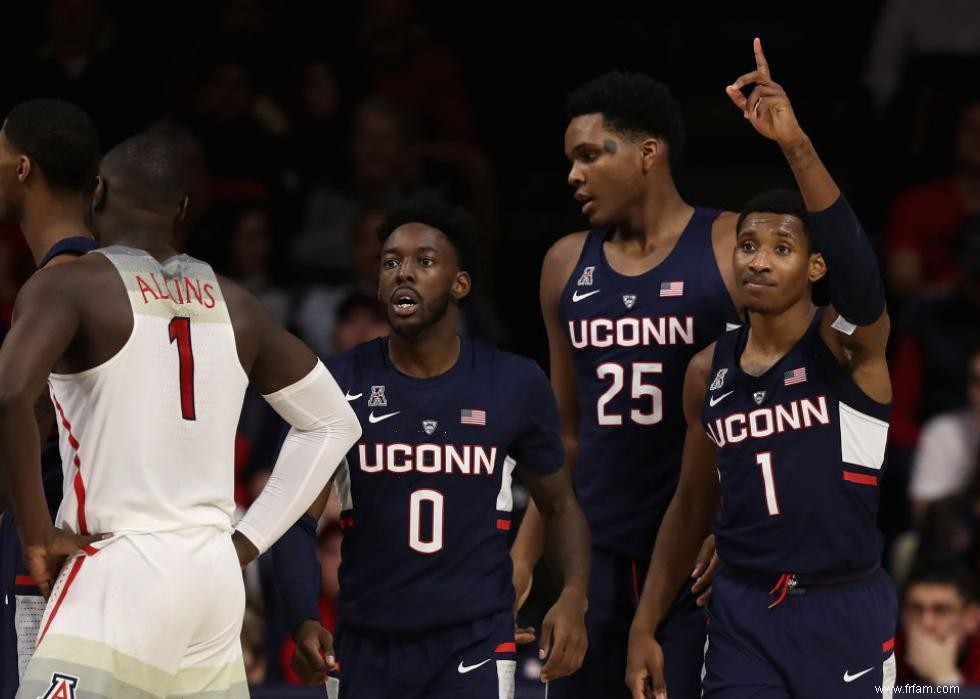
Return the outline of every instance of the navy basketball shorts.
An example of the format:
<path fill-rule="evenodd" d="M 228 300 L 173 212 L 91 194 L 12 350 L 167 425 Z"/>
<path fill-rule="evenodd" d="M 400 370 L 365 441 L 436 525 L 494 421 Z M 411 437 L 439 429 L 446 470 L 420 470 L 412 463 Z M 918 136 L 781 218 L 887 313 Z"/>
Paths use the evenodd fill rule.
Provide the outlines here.
<path fill-rule="evenodd" d="M 387 635 L 368 633 L 345 628 L 337 636 L 336 656 L 340 665 L 339 680 L 339 699 L 452 699 L 513 699 L 516 664 L 515 627 L 512 611 L 508 609 L 485 618 L 433 631 L 400 635 Z"/>
<path fill-rule="evenodd" d="M 549 696 L 556 699 L 630 698 L 625 682 L 629 632 L 649 563 L 593 548 L 586 620 L 589 646 L 582 668 L 571 676 L 550 683 Z M 704 610 L 698 607 L 690 590 L 691 581 L 687 581 L 656 634 L 665 654 L 665 677 L 671 699 L 697 699 L 701 692 L 701 673 L 704 654 L 706 618 Z"/>
<path fill-rule="evenodd" d="M 715 579 L 709 609 L 708 642 L 705 658 L 704 698 L 709 699 L 805 699 L 891 697 L 895 678 L 894 638 L 897 610 L 897 597 L 890 577 L 881 568 L 858 581 L 837 585 L 804 588 L 780 598 L 764 587 L 735 577 L 721 569 Z"/>

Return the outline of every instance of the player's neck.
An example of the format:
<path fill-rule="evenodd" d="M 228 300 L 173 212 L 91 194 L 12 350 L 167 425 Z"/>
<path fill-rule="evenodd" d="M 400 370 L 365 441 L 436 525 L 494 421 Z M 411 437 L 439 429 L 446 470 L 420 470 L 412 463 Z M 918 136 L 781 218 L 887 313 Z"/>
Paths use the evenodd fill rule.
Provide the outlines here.
<path fill-rule="evenodd" d="M 35 264 L 39 264 L 50 249 L 62 239 L 77 236 L 92 237 L 84 220 L 84 202 L 81 196 L 75 197 L 59 197 L 50 195 L 36 198 L 25 203 L 20 226 L 33 257 Z"/>
<path fill-rule="evenodd" d="M 750 330 L 744 353 L 757 357 L 767 357 L 778 359 L 787 353 L 800 339 L 806 332 L 817 308 L 808 297 L 778 314 L 763 314 L 749 311 Z"/>
<path fill-rule="evenodd" d="M 177 253 L 172 242 L 172 223 L 158 216 L 148 215 L 112 216 L 107 215 L 98 228 L 103 232 L 102 238 L 106 244 L 125 246 L 142 250 L 159 260 L 167 259 Z"/>
<path fill-rule="evenodd" d="M 668 180 L 660 186 L 651 189 L 638 204 L 625 221 L 617 225 L 617 237 L 624 241 L 634 241 L 644 247 L 655 248 L 674 241 L 678 238 L 686 226 L 693 212 L 693 208 L 683 200 L 672 181 Z"/>
<path fill-rule="evenodd" d="M 455 366 L 459 358 L 461 346 L 461 340 L 456 332 L 456 325 L 448 326 L 452 333 L 441 327 L 441 323 L 416 336 L 406 337 L 393 332 L 389 338 L 388 346 L 389 358 L 399 371 L 414 378 L 432 378 L 444 374 Z"/>

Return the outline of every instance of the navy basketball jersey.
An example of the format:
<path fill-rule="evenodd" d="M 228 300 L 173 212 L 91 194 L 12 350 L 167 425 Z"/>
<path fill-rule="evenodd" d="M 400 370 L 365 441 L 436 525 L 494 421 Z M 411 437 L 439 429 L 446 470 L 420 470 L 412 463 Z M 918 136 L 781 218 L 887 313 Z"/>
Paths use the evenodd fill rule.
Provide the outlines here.
<path fill-rule="evenodd" d="M 820 307 L 815 314 L 806 333 L 785 356 L 758 378 L 744 373 L 739 362 L 748 337 L 748 326 L 724 334 L 717 342 L 702 417 L 707 434 L 718 446 L 717 458 L 722 504 L 715 526 L 717 552 L 724 563 L 740 569 L 811 574 L 836 574 L 865 570 L 878 562 L 883 545 L 876 521 L 890 406 L 875 402 L 860 389 L 821 338 L 820 325 L 825 308 Z"/>
<path fill-rule="evenodd" d="M 341 524 L 344 528 L 338 609 L 340 625 L 370 632 L 405 633 L 462 623 L 512 608 L 514 596 L 508 543 L 512 506 L 511 480 L 515 462 L 530 473 L 542 475 L 559 471 L 564 458 L 555 399 L 545 375 L 534 362 L 469 339 L 462 339 L 459 359 L 452 369 L 436 378 L 418 379 L 403 374 L 390 362 L 386 337 L 359 346 L 325 362 L 359 418 L 364 433 L 333 480 L 342 504 Z"/>
<path fill-rule="evenodd" d="M 682 406 L 683 379 L 691 357 L 739 319 L 717 265 L 712 244 L 711 228 L 720 211 L 697 208 L 668 257 L 654 268 L 638 276 L 623 276 L 611 268 L 602 249 L 612 230 L 590 230 L 577 265 L 562 294 L 559 313 L 571 345 L 580 407 L 579 454 L 575 470 L 575 489 L 591 528 L 593 545 L 637 559 L 649 559 L 655 535 L 678 481 L 685 428 Z"/>

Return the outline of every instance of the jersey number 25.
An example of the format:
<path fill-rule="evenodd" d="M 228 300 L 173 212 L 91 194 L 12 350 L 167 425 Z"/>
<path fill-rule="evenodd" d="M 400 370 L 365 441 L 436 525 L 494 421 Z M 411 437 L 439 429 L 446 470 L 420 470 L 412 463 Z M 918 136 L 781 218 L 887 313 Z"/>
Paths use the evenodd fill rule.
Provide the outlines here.
<path fill-rule="evenodd" d="M 662 362 L 633 362 L 631 366 L 631 398 L 636 399 L 649 399 L 648 409 L 630 408 L 629 419 L 638 425 L 652 425 L 660 422 L 663 418 L 663 392 L 657 385 L 644 382 L 644 374 L 662 374 Z M 602 426 L 621 426 L 625 415 L 607 412 L 607 405 L 624 389 L 626 368 L 620 364 L 609 362 L 598 365 L 596 371 L 598 379 L 612 378 L 611 386 L 597 400 L 597 414 L 598 424 Z"/>

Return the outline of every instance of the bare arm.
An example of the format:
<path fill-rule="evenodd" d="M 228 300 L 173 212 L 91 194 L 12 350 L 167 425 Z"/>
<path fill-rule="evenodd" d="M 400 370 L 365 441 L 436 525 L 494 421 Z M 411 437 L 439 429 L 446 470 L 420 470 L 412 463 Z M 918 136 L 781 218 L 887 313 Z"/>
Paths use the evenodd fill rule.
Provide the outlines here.
<path fill-rule="evenodd" d="M 719 487 L 715 464 L 715 445 L 708 438 L 701 423 L 701 414 L 714 349 L 713 344 L 693 357 L 689 364 L 685 378 L 683 403 L 687 426 L 679 483 L 659 529 L 648 572 L 630 630 L 626 682 L 633 699 L 645 699 L 651 690 L 656 697 L 665 697 L 669 688 L 665 688 L 663 651 L 653 636 L 689 573 L 695 565 L 699 550 L 710 529 L 712 519 L 718 507 Z"/>
<path fill-rule="evenodd" d="M 79 327 L 80 317 L 68 274 L 53 269 L 36 273 L 22 288 L 15 305 L 15 321 L 0 350 L 0 458 L 28 569 L 44 591 L 60 565 L 60 559 L 73 549 L 52 551 L 57 534 L 49 514 L 44 494 L 40 463 L 40 439 L 34 411 L 35 402 L 44 389 L 51 369 L 70 345 Z"/>
<path fill-rule="evenodd" d="M 567 336 L 562 328 L 559 313 L 560 296 L 580 256 L 586 233 L 577 233 L 561 239 L 546 254 L 541 274 L 540 301 L 549 343 L 550 379 L 557 400 L 563 445 L 565 450 L 565 467 L 571 479 L 579 453 L 578 433 L 580 416 L 571 350 Z M 515 569 L 515 579 L 526 577 L 529 581 L 531 572 L 540 558 L 545 544 L 544 524 L 536 502 L 532 501 L 527 509 L 511 551 Z M 522 602 L 522 591 L 518 590 L 518 603 Z"/>
<path fill-rule="evenodd" d="M 793 173 L 809 213 L 810 232 L 835 277 L 831 295 L 838 301 L 824 316 L 821 336 L 843 365 L 849 368 L 856 383 L 870 397 L 880 402 L 891 401 L 891 385 L 884 354 L 891 325 L 880 288 L 880 274 L 872 251 L 856 218 L 842 199 L 840 190 L 799 123 L 784 89 L 773 81 L 759 39 L 754 40 L 756 70 L 740 77 L 726 89 L 731 99 L 758 132 L 779 145 Z M 834 221 L 842 222 L 828 233 L 818 229 L 819 219 L 834 209 Z M 861 303 L 862 295 L 881 299 L 877 308 L 872 302 L 870 315 Z M 840 314 L 859 311 L 868 317 L 845 319 Z M 741 88 L 752 83 L 756 85 L 747 99 L 741 92 Z M 867 261 L 866 268 L 855 268 L 856 260 Z M 858 309 L 845 309 L 845 301 L 850 301 Z"/>
<path fill-rule="evenodd" d="M 521 478 L 530 491 L 543 523 L 551 565 L 558 572 L 563 585 L 559 598 L 546 615 L 542 624 L 541 647 L 547 661 L 542 670 L 542 681 L 548 681 L 568 675 L 580 667 L 587 647 L 587 636 L 584 624 L 584 617 L 587 607 L 587 595 L 591 550 L 591 545 L 588 524 L 575 496 L 567 467 L 547 476 L 537 476 L 521 470 Z"/>

